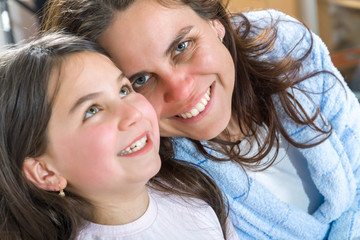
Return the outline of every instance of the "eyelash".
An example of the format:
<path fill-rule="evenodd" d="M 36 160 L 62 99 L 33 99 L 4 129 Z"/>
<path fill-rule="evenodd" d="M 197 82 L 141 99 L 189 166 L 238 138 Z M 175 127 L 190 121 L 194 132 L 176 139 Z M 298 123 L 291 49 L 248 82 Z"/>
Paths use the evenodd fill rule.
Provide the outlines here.
<path fill-rule="evenodd" d="M 171 56 L 172 56 L 174 62 L 177 63 L 181 57 L 181 56 L 185 54 L 192 49 L 193 43 L 194 45 L 195 40 L 194 38 L 190 38 L 190 39 L 179 41 L 172 52 Z M 152 78 L 152 74 L 148 73 L 150 74 L 145 74 L 136 78 L 136 79 L 131 80 L 132 88 L 139 92 L 140 91 L 144 88 Z M 183 51 L 182 51 L 177 54 L 175 54 L 176 49 L 180 44 L 184 44 L 186 45 Z M 135 85 L 137 84 L 136 82 L 142 78 L 147 78 L 145 82 L 140 86 L 136 87 Z"/>
<path fill-rule="evenodd" d="M 151 79 L 152 75 L 150 74 L 146 74 L 144 75 L 143 75 L 137 78 L 132 81 L 131 82 L 133 89 L 136 89 L 137 91 L 141 90 L 143 86 L 147 84 L 147 82 Z M 146 78 L 145 82 L 141 85 L 139 86 L 137 86 L 135 85 L 140 83 L 137 83 L 138 80 L 143 79 Z"/>
<path fill-rule="evenodd" d="M 84 121 L 85 121 L 92 117 L 96 114 L 102 110 L 102 109 L 99 105 L 93 104 L 95 105 L 90 105 L 92 106 L 88 107 L 84 115 L 83 120 Z M 88 116 L 86 115 L 88 115 L 88 111 L 93 108 L 96 108 L 95 112 L 89 113 L 94 115 Z"/>
<path fill-rule="evenodd" d="M 177 45 L 174 50 L 174 57 L 179 56 L 177 55 L 184 53 L 182 52 L 186 51 L 189 45 L 190 41 L 186 40 L 188 41 L 183 41 L 177 44 Z M 176 51 L 178 51 L 177 49 L 181 44 L 184 48 L 182 51 L 177 54 L 176 55 Z"/>
<path fill-rule="evenodd" d="M 177 57 L 178 58 L 182 55 L 186 54 L 187 53 L 193 49 L 193 46 L 195 42 L 195 39 L 193 38 L 188 38 L 190 39 L 180 41 L 176 46 L 173 51 L 172 57 L 173 57 L 175 61 Z M 176 48 L 180 45 L 182 44 L 185 44 L 186 45 L 184 50 L 177 54 L 175 54 L 176 50 Z"/>
<path fill-rule="evenodd" d="M 103 109 L 103 108 L 96 104 L 94 104 L 87 108 L 87 109 L 84 115 L 83 120 L 84 121 L 92 117 Z M 128 84 L 124 84 L 126 85 L 122 85 L 120 89 L 119 94 L 120 96 L 121 91 L 125 88 L 127 89 L 127 93 L 123 97 L 119 96 L 122 98 L 123 98 L 132 93 L 133 92 L 133 88 Z M 88 116 L 87 118 L 88 111 L 92 108 L 96 108 L 96 110 L 95 111 L 90 113 L 90 114 L 94 114 L 92 116 Z"/>
<path fill-rule="evenodd" d="M 124 87 L 128 89 L 128 92 L 124 97 L 132 93 L 133 91 L 132 85 L 130 84 L 126 84 L 124 85 L 120 88 L 119 95 L 121 91 Z"/>

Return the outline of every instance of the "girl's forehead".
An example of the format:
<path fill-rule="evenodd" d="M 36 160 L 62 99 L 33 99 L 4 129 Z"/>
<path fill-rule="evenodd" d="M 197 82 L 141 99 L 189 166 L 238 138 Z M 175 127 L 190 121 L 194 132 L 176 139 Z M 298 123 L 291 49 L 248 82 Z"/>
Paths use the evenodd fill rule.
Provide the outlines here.
<path fill-rule="evenodd" d="M 70 53 L 57 61 L 53 68 L 51 72 L 50 79 L 48 86 L 48 96 L 51 98 L 55 98 L 61 89 L 61 86 L 71 78 L 75 81 L 78 74 L 79 76 L 79 70 L 84 67 L 84 58 L 86 58 L 88 54 L 98 54 L 94 53 L 85 51 Z"/>
<path fill-rule="evenodd" d="M 75 92 L 79 91 L 82 92 L 94 87 L 99 89 L 107 85 L 112 84 L 117 81 L 115 81 L 122 73 L 107 56 L 101 53 L 88 51 L 83 51 L 71 55 L 64 59 L 61 64 L 53 74 L 53 86 L 58 85 L 61 87 L 59 89 L 61 93 L 63 90 L 68 91 Z M 63 93 L 66 95 L 67 93 Z"/>

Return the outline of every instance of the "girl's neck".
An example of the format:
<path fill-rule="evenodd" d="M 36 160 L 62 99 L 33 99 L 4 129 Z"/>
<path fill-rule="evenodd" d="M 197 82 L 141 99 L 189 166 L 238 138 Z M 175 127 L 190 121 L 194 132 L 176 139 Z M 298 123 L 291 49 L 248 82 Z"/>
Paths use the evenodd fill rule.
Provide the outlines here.
<path fill-rule="evenodd" d="M 126 198 L 122 197 L 117 200 L 119 201 L 111 202 L 107 202 L 97 203 L 95 207 L 95 216 L 92 222 L 103 225 L 121 225 L 129 223 L 134 221 L 138 219 L 143 216 L 147 209 L 149 204 L 149 195 L 146 187 L 141 191 L 127 196 Z"/>

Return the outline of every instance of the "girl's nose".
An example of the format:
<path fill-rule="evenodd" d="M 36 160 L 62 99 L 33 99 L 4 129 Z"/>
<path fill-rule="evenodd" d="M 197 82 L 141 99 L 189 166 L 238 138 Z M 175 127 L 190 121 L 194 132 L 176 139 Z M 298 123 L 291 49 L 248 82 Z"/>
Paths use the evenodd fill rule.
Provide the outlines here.
<path fill-rule="evenodd" d="M 118 129 L 123 131 L 124 130 L 128 129 L 130 127 L 135 124 L 142 119 L 143 115 L 141 111 L 133 105 L 129 103 L 123 102 L 122 106 L 118 109 L 119 120 L 118 125 Z"/>

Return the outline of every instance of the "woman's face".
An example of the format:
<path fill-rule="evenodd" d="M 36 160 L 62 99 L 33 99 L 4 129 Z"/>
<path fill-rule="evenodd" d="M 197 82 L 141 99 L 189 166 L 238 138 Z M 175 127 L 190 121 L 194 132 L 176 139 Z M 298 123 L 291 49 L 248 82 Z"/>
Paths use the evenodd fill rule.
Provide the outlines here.
<path fill-rule="evenodd" d="M 95 53 L 81 53 L 72 56 L 67 60 L 60 74 L 60 87 L 56 96 L 48 129 L 48 147 L 43 159 L 55 169 L 57 173 L 66 179 L 74 191 L 92 201 L 102 203 L 114 200 L 118 201 L 129 194 L 142 188 L 149 179 L 157 173 L 160 167 L 159 146 L 159 131 L 156 115 L 150 103 L 141 95 L 133 91 L 128 80 L 116 66 L 105 56 Z"/>
<path fill-rule="evenodd" d="M 109 52 L 117 65 L 131 81 L 135 90 L 145 96 L 154 107 L 159 120 L 161 136 L 183 136 L 201 140 L 213 138 L 222 132 L 228 124 L 231 116 L 231 99 L 234 86 L 235 73 L 233 60 L 229 52 L 218 37 L 224 37 L 225 29 L 218 20 L 208 21 L 201 18 L 189 7 L 180 5 L 165 7 L 152 0 L 138 0 L 127 9 L 117 14 L 115 20 L 99 40 L 100 44 Z"/>

